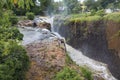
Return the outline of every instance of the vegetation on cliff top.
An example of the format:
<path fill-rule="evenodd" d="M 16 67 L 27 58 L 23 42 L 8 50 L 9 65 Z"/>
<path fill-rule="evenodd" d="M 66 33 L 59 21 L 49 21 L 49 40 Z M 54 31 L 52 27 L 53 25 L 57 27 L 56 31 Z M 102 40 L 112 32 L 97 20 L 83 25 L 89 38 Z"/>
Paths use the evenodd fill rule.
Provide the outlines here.
<path fill-rule="evenodd" d="M 64 24 L 74 23 L 78 23 L 89 22 L 93 22 L 102 20 L 105 21 L 109 21 L 120 22 L 120 13 L 119 12 L 106 14 L 104 12 L 100 12 L 99 14 L 99 10 L 98 12 L 94 13 L 95 14 L 91 13 L 77 14 L 75 14 L 69 15 L 68 19 L 67 17 Z M 104 15 L 103 16 L 103 14 L 104 14 Z"/>
<path fill-rule="evenodd" d="M 104 18 L 106 20 L 110 20 L 116 22 L 120 22 L 120 13 L 118 12 L 114 13 L 113 13 L 105 15 Z"/>
<path fill-rule="evenodd" d="M 58 73 L 56 74 L 53 80 L 86 80 L 84 79 L 89 80 L 93 80 L 92 73 L 92 72 L 88 70 L 88 69 L 84 67 L 85 68 L 81 67 L 80 67 L 74 63 L 71 59 L 67 53 L 66 55 L 66 65 L 60 72 L 56 72 Z"/>

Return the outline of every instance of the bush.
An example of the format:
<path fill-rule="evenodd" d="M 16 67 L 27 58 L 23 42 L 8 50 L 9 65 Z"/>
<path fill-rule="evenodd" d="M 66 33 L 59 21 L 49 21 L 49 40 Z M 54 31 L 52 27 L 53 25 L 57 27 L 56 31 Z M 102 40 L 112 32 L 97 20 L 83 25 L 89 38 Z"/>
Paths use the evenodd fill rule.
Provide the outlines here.
<path fill-rule="evenodd" d="M 96 16 L 88 16 L 84 17 L 83 15 L 83 17 L 73 18 L 69 19 L 70 24 L 72 22 L 78 23 L 76 22 L 82 22 L 80 23 L 87 21 L 87 22 L 91 22 L 98 21 L 102 19 L 102 17 L 100 16 L 94 15 Z"/>
<path fill-rule="evenodd" d="M 65 67 L 64 69 L 57 73 L 54 79 L 55 80 L 83 80 L 79 73 L 77 73 L 77 71 L 72 69 L 68 67 Z"/>
<path fill-rule="evenodd" d="M 17 16 L 10 16 L 10 21 L 12 24 L 13 25 L 17 24 L 18 23 L 18 19 Z"/>
<path fill-rule="evenodd" d="M 100 16 L 104 16 L 105 15 L 105 11 L 104 10 L 100 10 L 96 12 L 96 15 Z"/>
<path fill-rule="evenodd" d="M 22 35 L 18 29 L 13 27 L 13 28 L 0 27 L 0 39 L 4 41 L 13 40 L 22 40 L 23 38 L 23 33 Z"/>
<path fill-rule="evenodd" d="M 34 13 L 30 12 L 27 12 L 26 15 L 28 19 L 33 20 L 35 16 Z"/>
<path fill-rule="evenodd" d="M 24 48 L 16 43 L 17 42 L 12 41 L 4 42 L 5 41 L 0 41 L 0 80 L 24 80 L 25 78 L 25 73 L 27 69 L 28 71 L 29 63 L 29 57 L 28 57 L 26 52 Z"/>
<path fill-rule="evenodd" d="M 88 80 L 93 80 L 92 75 L 92 74 L 88 69 L 81 67 L 81 71 L 84 77 Z"/>
<path fill-rule="evenodd" d="M 111 13 L 104 16 L 105 21 L 106 20 L 110 20 L 116 22 L 118 22 L 119 24 L 120 20 L 120 13 L 118 12 L 114 13 Z"/>

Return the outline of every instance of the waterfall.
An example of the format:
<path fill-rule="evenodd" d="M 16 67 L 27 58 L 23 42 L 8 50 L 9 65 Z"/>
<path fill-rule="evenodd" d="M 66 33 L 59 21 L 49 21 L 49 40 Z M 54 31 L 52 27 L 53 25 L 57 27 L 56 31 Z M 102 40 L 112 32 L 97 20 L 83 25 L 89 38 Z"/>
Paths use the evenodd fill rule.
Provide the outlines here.
<path fill-rule="evenodd" d="M 68 54 L 71 58 L 77 65 L 85 67 L 83 66 L 85 66 L 91 70 L 91 71 L 95 72 L 95 73 L 100 75 L 101 76 L 106 80 L 118 80 L 114 78 L 108 69 L 106 64 L 96 61 L 87 57 L 88 56 L 83 55 L 83 53 L 82 52 L 77 50 L 66 43 L 65 42 L 66 48 L 66 52 L 67 50 Z M 57 35 L 59 37 L 60 36 L 61 38 L 61 36 L 57 31 L 53 31 L 55 30 L 53 24 L 53 22 L 51 22 L 51 29 L 52 27 L 51 31 Z M 53 17 L 52 16 L 51 21 L 55 21 L 53 19 L 55 18 Z M 57 27 L 56 25 L 55 27 Z"/>
<path fill-rule="evenodd" d="M 68 53 L 68 54 L 71 58 L 77 65 L 85 67 L 83 66 L 85 66 L 91 70 L 92 71 L 101 76 L 106 80 L 118 80 L 116 79 L 115 79 L 109 71 L 107 67 L 107 65 L 102 63 L 89 58 L 84 55 L 83 54 L 82 52 L 75 49 L 69 45 L 65 43 L 66 45 L 66 49 Z M 46 35 L 47 34 L 42 34 L 43 30 L 39 30 L 38 28 L 28 28 L 30 29 L 26 28 L 28 29 L 24 28 L 25 29 L 19 28 L 20 31 L 23 35 L 24 33 L 23 44 L 28 44 L 35 41 L 42 40 L 46 38 L 48 36 L 51 36 L 51 32 L 47 32 L 49 33 Z M 52 33 L 53 34 L 57 36 L 58 38 L 63 39 L 60 34 L 54 31 L 53 21 L 54 17 L 50 17 L 52 18 L 45 18 L 46 21 L 50 23 L 51 23 Z"/>

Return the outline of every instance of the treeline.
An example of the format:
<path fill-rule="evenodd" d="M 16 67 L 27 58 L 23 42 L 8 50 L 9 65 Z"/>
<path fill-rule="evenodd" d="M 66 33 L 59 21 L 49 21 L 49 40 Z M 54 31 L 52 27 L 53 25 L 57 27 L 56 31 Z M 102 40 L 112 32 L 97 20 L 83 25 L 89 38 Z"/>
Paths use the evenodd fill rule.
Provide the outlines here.
<path fill-rule="evenodd" d="M 67 14 L 76 13 L 81 13 L 86 12 L 97 11 L 102 10 L 109 9 L 114 12 L 115 11 L 119 11 L 120 7 L 120 0 L 84 0 L 81 4 L 80 0 L 64 0 L 60 2 L 54 2 L 53 4 L 54 8 L 54 12 L 57 13 L 58 13 L 62 12 L 63 14 L 63 11 L 60 10 L 60 7 L 63 7 L 64 8 L 64 13 L 65 11 Z"/>

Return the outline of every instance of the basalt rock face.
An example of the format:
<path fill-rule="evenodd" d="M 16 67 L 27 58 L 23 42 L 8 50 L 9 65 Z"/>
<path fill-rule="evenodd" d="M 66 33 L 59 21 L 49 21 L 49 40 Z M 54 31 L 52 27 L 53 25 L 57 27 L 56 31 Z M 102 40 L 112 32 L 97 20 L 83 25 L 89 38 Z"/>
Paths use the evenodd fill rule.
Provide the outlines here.
<path fill-rule="evenodd" d="M 50 40 L 48 38 L 47 40 L 45 39 L 41 41 L 36 42 L 26 45 L 26 49 L 28 54 L 30 58 L 31 64 L 30 68 L 26 76 L 27 76 L 27 80 L 51 80 L 51 78 L 53 78 L 56 72 L 60 71 L 65 65 L 65 51 L 63 47 L 62 48 L 59 40 L 60 39 L 54 38 Z"/>
<path fill-rule="evenodd" d="M 74 47 L 75 48 L 81 50 L 84 54 L 85 55 L 98 61 L 100 61 L 107 64 L 108 66 L 108 67 L 113 75 L 114 76 L 119 79 L 120 79 L 120 65 L 119 60 L 120 62 L 120 57 L 118 57 L 120 48 L 120 37 L 117 37 L 113 38 L 113 35 L 117 35 L 115 34 L 119 33 L 120 27 L 120 25 L 113 22 L 106 22 L 102 20 L 97 20 L 99 21 L 95 21 L 87 22 L 89 21 L 79 22 L 72 22 L 64 23 L 59 26 L 58 26 L 55 25 L 57 31 L 57 27 L 59 28 L 59 31 L 58 31 L 62 36 L 66 38 L 67 43 Z M 65 22 L 64 20 L 63 22 Z M 112 38 L 114 39 L 111 39 Z"/>

